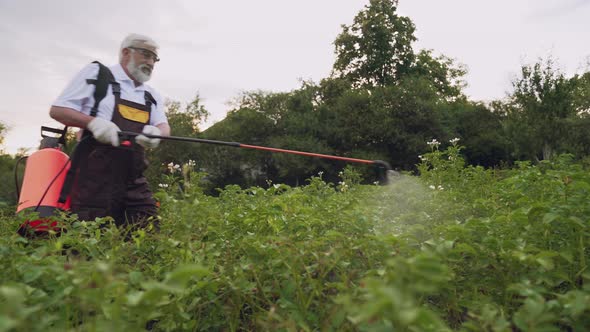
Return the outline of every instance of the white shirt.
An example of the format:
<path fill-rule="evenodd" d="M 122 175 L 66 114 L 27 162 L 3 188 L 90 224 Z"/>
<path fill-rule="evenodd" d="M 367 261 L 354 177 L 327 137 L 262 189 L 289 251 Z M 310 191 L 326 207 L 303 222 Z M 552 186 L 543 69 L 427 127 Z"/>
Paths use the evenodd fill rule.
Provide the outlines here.
<path fill-rule="evenodd" d="M 99 68 L 98 64 L 92 63 L 83 68 L 70 82 L 58 98 L 54 101 L 53 106 L 70 108 L 89 115 L 95 102 L 93 96 L 96 85 L 86 83 L 86 79 L 97 79 Z M 152 106 L 150 120 L 149 124 L 155 126 L 163 123 L 167 123 L 162 97 L 151 87 L 145 84 L 142 84 L 136 87 L 133 81 L 125 72 L 120 64 L 109 67 L 116 81 L 120 84 L 121 92 L 121 99 L 131 101 L 145 106 L 145 91 L 147 90 L 154 98 L 157 104 Z M 112 87 L 109 83 L 106 95 L 99 104 L 97 116 L 110 121 L 114 110 L 115 98 L 112 92 Z"/>

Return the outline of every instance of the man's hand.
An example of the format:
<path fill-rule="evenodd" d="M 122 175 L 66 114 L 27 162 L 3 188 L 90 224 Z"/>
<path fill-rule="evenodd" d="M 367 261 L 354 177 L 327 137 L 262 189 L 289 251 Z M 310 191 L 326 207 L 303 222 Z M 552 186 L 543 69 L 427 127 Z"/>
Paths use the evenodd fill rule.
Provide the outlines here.
<path fill-rule="evenodd" d="M 110 144 L 115 147 L 119 146 L 119 140 L 118 133 L 120 130 L 118 126 L 112 122 L 101 118 L 96 117 L 87 124 L 87 129 L 91 131 L 95 139 L 99 142 L 106 144 Z"/>
<path fill-rule="evenodd" d="M 145 148 L 156 148 L 159 144 L 161 139 L 157 138 L 148 138 L 147 136 L 143 135 L 138 135 L 135 139 L 136 142 Z M 155 126 L 147 125 L 143 127 L 142 133 L 148 135 L 152 135 L 161 136 L 161 132 L 159 128 Z"/>

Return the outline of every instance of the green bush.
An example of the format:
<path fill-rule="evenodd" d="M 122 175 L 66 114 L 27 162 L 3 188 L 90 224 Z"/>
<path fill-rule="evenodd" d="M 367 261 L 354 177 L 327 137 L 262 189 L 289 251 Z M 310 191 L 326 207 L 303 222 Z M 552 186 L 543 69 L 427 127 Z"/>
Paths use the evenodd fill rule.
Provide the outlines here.
<path fill-rule="evenodd" d="M 93 222 L 79 222 L 72 215 L 60 217 L 67 233 L 26 240 L 13 232 L 27 217 L 3 214 L 0 247 L 0 331 L 81 330 L 141 330 L 147 327 L 157 331 L 200 330 L 376 331 L 381 330 L 420 331 L 536 331 L 583 330 L 590 325 L 590 295 L 587 262 L 590 234 L 588 229 L 590 174 L 568 154 L 536 166 L 521 162 L 514 170 L 497 171 L 464 165 L 456 141 L 443 151 L 433 144 L 431 152 L 422 156 L 419 176 L 404 175 L 393 178 L 389 186 L 358 185 L 358 175 L 349 169 L 341 174 L 342 180 L 336 185 L 322 181 L 322 173 L 309 179 L 306 186 L 298 187 L 269 183 L 264 188 L 227 186 L 215 197 L 203 194 L 203 174 L 194 173 L 190 164 L 169 169 L 156 195 L 161 204 L 159 233 L 141 229 L 130 234 L 113 226 L 109 217 Z"/>

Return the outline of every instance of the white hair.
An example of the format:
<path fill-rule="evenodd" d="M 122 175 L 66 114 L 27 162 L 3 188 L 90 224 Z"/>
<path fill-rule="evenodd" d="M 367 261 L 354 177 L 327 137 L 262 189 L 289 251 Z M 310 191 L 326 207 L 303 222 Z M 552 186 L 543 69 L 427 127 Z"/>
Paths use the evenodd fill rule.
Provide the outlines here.
<path fill-rule="evenodd" d="M 120 47 L 119 56 L 119 61 L 121 61 L 123 56 L 123 49 L 131 47 L 141 47 L 146 45 L 151 47 L 155 49 L 159 49 L 159 45 L 151 38 L 147 36 L 139 34 L 131 33 L 123 40 Z"/>

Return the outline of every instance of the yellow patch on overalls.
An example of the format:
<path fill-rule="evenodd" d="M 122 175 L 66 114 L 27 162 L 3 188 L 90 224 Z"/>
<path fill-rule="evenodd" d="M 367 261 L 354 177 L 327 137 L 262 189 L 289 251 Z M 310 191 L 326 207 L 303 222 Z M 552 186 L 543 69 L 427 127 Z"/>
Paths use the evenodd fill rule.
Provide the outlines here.
<path fill-rule="evenodd" d="M 129 120 L 141 123 L 147 123 L 149 120 L 149 112 L 131 107 L 126 105 L 119 104 L 119 111 L 122 117 L 128 120 Z"/>

